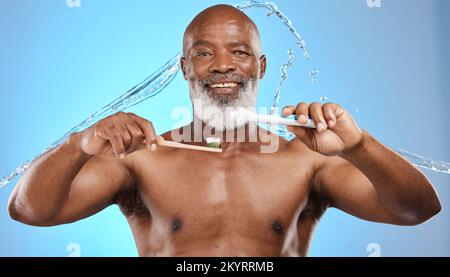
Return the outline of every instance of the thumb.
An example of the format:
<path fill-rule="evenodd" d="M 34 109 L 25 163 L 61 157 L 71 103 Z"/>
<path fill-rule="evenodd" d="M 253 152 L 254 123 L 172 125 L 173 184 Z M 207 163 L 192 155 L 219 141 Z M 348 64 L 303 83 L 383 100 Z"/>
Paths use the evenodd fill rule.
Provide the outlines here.
<path fill-rule="evenodd" d="M 297 126 L 286 126 L 289 131 L 291 132 L 299 139 L 310 148 L 315 150 L 314 135 L 311 130 L 305 127 Z"/>

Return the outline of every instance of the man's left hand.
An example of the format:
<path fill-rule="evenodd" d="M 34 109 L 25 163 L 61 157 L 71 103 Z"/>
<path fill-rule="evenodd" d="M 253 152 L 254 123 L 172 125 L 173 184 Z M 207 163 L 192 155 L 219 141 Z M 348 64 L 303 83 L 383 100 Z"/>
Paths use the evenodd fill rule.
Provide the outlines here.
<path fill-rule="evenodd" d="M 302 102 L 295 106 L 287 106 L 283 109 L 282 116 L 296 115 L 298 121 L 302 124 L 306 124 L 308 117 L 312 119 L 316 126 L 315 129 L 297 126 L 287 126 L 289 131 L 295 134 L 295 136 L 308 146 L 311 150 L 327 155 L 337 155 L 359 145 L 363 138 L 362 132 L 347 111 L 337 104 L 333 103 L 327 103 L 323 104 L 315 102 L 310 104 Z"/>

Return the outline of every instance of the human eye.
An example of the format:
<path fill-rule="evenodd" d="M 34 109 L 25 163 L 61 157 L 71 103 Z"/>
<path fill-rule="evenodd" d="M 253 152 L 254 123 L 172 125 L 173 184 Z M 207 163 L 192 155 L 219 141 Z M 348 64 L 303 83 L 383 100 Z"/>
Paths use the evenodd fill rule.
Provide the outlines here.
<path fill-rule="evenodd" d="M 234 55 L 243 56 L 248 56 L 249 54 L 249 53 L 243 50 L 235 50 L 232 52 Z"/>
<path fill-rule="evenodd" d="M 199 51 L 197 54 L 198 57 L 207 57 L 211 55 L 212 55 L 212 53 L 205 51 Z"/>

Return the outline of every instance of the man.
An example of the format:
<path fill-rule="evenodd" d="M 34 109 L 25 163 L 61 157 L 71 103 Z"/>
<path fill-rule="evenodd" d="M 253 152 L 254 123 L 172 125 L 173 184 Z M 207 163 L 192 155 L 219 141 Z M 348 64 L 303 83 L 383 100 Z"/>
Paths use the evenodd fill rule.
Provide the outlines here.
<path fill-rule="evenodd" d="M 298 138 L 288 141 L 256 127 L 257 138 L 251 142 L 251 124 L 246 120 L 232 120 L 223 112 L 227 108 L 251 107 L 255 104 L 258 80 L 264 76 L 267 59 L 262 55 L 258 30 L 254 23 L 241 11 L 226 5 L 216 5 L 198 14 L 186 29 L 181 62 L 184 78 L 188 80 L 195 118 L 191 124 L 161 135 L 166 140 L 175 140 L 173 135 L 181 133 L 181 143 L 205 146 L 208 127 L 211 135 L 221 139 L 222 154 L 166 147 L 158 144 L 161 140 L 155 133 L 151 122 L 134 114 L 121 112 L 106 118 L 82 132 L 73 134 L 64 144 L 48 152 L 31 166 L 19 181 L 10 199 L 9 210 L 12 218 L 30 225 L 49 226 L 73 222 L 94 214 L 112 204 L 117 204 L 129 222 L 140 256 L 306 256 L 314 227 L 328 207 L 334 207 L 365 220 L 401 225 L 415 225 L 423 222 L 440 212 L 440 202 L 431 184 L 421 172 L 401 157 L 380 143 L 366 131 L 360 130 L 347 111 L 336 104 L 302 103 L 284 108 L 283 115 L 296 115 L 300 123 L 305 123 L 310 117 L 318 128 L 288 127 Z M 242 141 L 237 141 L 237 135 L 227 136 L 226 131 L 246 131 Z M 279 142 L 272 153 L 262 153 L 261 149 L 275 141 Z M 227 120 L 217 120 L 217 114 L 223 114 Z"/>

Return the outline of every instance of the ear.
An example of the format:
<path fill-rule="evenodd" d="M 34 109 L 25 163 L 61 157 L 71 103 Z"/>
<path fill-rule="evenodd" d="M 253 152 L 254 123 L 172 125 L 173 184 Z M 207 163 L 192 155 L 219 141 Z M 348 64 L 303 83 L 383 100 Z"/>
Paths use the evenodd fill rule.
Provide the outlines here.
<path fill-rule="evenodd" d="M 266 71 L 266 56 L 264 55 L 263 54 L 260 58 L 260 69 L 259 67 L 260 73 L 260 79 L 263 79 L 264 76 Z"/>
<path fill-rule="evenodd" d="M 183 75 L 183 77 L 185 80 L 189 80 L 188 79 L 186 71 L 186 59 L 185 57 L 181 57 L 180 60 L 180 65 Z"/>

